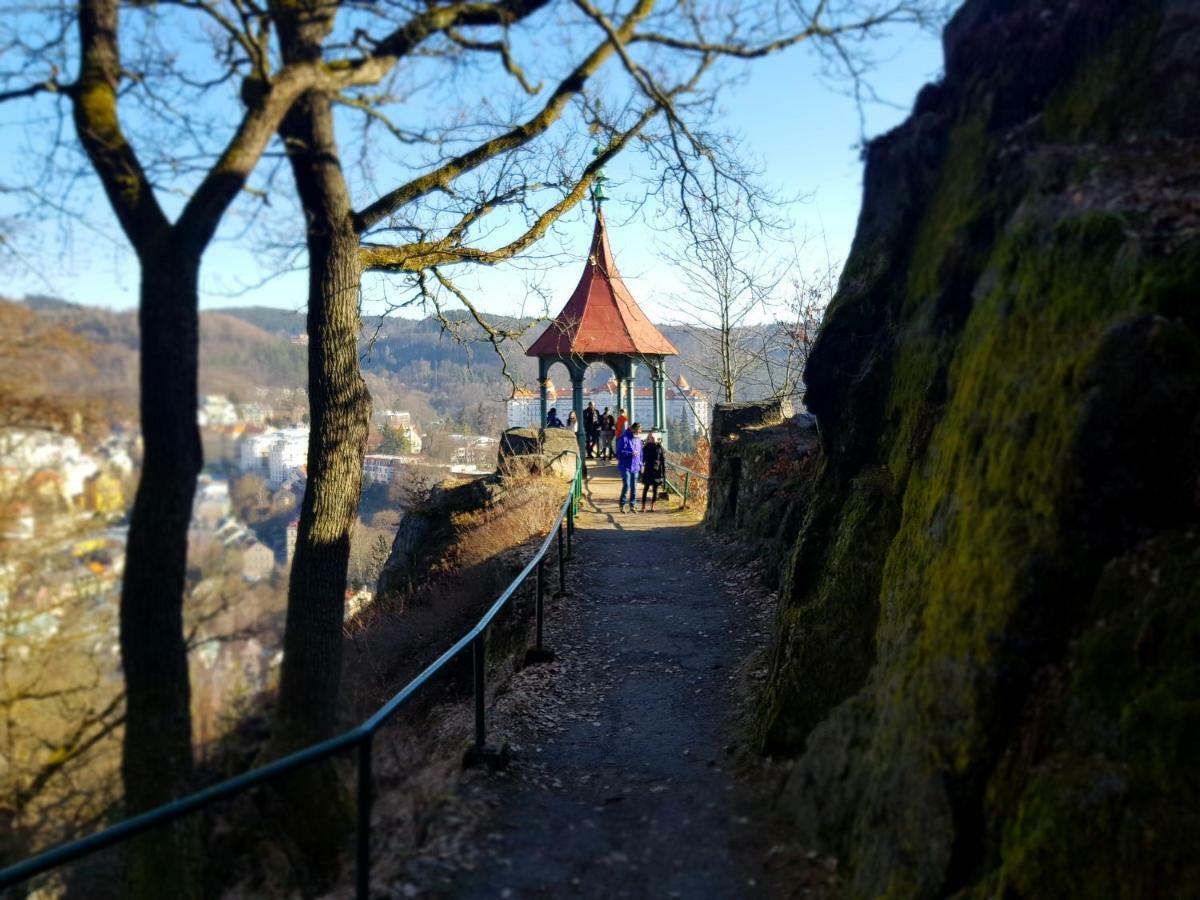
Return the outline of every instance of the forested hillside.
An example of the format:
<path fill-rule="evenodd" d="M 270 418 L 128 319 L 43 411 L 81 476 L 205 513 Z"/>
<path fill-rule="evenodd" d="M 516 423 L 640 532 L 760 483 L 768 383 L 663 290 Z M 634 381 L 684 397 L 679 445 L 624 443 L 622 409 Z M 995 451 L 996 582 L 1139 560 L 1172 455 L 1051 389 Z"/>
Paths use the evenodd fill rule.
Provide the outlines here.
<path fill-rule="evenodd" d="M 536 380 L 536 361 L 524 355 L 522 343 L 528 344 L 545 325 L 537 320 L 496 317 L 496 326 L 511 331 L 528 330 L 530 340 L 505 343 L 503 360 L 478 326 L 462 317 L 449 319 L 453 334 L 434 318 L 368 317 L 364 319 L 360 349 L 365 375 L 377 408 L 408 408 L 422 423 L 442 419 L 491 430 L 502 426 L 503 402 L 515 385 L 532 389 Z M 71 338 L 73 342 L 46 340 L 35 350 L 11 349 L 5 364 L 17 372 L 32 368 L 40 378 L 57 378 L 54 391 L 58 397 L 75 393 L 102 402 L 91 411 L 102 418 L 129 417 L 135 412 L 138 333 L 136 316 L 45 297 L 29 297 L 20 303 L 3 301 L 4 315 L 12 319 L 13 334 L 32 329 Z M 244 307 L 201 313 L 200 391 L 248 398 L 257 387 L 286 388 L 305 386 L 307 379 L 307 349 L 301 341 L 306 329 L 303 313 L 264 307 Z M 667 367 L 673 378 L 683 373 L 693 387 L 719 394 L 716 383 L 705 376 L 711 366 L 705 336 L 695 328 L 666 325 L 661 329 L 680 351 L 680 357 Z M 781 324 L 741 330 L 742 344 L 782 349 L 788 342 Z M 761 364 L 752 361 L 744 376 L 740 397 L 761 397 L 771 392 Z M 612 373 L 599 364 L 588 371 L 589 385 L 601 385 Z M 567 387 L 565 371 L 557 368 L 550 373 L 560 388 Z"/>

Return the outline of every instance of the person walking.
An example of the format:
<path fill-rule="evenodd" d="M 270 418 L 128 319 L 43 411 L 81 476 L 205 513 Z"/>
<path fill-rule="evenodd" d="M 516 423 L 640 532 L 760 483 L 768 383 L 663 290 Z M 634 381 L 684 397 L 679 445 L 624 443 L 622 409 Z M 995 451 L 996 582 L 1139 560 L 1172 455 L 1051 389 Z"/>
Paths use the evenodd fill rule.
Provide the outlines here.
<path fill-rule="evenodd" d="M 629 421 L 625 409 L 622 408 L 618 410 L 618 415 L 615 424 L 615 436 L 619 440 Z"/>
<path fill-rule="evenodd" d="M 666 481 L 666 466 L 665 451 L 655 432 L 651 431 L 647 436 L 643 450 L 642 470 L 640 478 L 643 486 L 642 495 L 642 512 L 646 512 L 647 493 L 652 490 L 650 498 L 650 511 L 653 512 L 660 486 Z"/>
<path fill-rule="evenodd" d="M 551 408 L 548 412 L 545 427 L 550 428 L 560 428 L 564 427 L 562 420 L 558 416 L 556 408 Z"/>
<path fill-rule="evenodd" d="M 598 446 L 600 431 L 600 413 L 595 407 L 593 402 L 589 401 L 584 411 L 583 418 L 585 434 L 585 444 L 587 459 L 595 458 L 599 450 Z"/>
<path fill-rule="evenodd" d="M 601 459 L 606 459 L 610 460 L 614 457 L 615 419 L 611 412 L 609 407 L 606 406 L 601 417 L 601 444 L 600 453 Z"/>
<path fill-rule="evenodd" d="M 569 413 L 566 425 L 566 427 L 570 428 L 573 432 L 578 433 L 578 421 L 575 413 L 573 410 Z"/>
<path fill-rule="evenodd" d="M 621 513 L 626 512 L 626 497 L 629 502 L 628 509 L 629 513 L 636 513 L 637 489 L 637 479 L 642 467 L 643 447 L 639 434 L 640 428 L 639 423 L 632 423 L 618 438 L 616 451 L 618 468 L 622 481 L 622 487 L 619 503 Z"/>

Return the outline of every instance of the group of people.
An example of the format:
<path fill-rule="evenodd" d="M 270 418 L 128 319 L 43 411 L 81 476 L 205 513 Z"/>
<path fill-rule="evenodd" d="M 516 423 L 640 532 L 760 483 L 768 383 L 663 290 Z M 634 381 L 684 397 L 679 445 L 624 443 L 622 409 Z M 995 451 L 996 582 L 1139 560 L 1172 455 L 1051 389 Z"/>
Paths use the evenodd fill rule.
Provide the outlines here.
<path fill-rule="evenodd" d="M 611 459 L 615 457 L 614 441 L 624 430 L 628 420 L 625 409 L 619 409 L 617 416 L 614 416 L 607 405 L 601 413 L 590 400 L 583 413 L 586 441 L 586 451 L 588 458 Z"/>
<path fill-rule="evenodd" d="M 666 481 L 666 460 L 663 445 L 655 432 L 650 432 L 643 441 L 640 423 L 630 423 L 625 409 L 621 408 L 615 417 L 607 405 L 601 413 L 590 400 L 583 414 L 586 443 L 586 452 L 589 459 L 616 459 L 623 484 L 619 503 L 621 512 L 636 513 L 638 480 L 643 485 L 641 511 L 645 512 L 649 495 L 649 511 L 653 512 L 660 488 Z M 555 407 L 547 412 L 546 428 L 569 428 L 578 434 L 578 422 L 574 411 L 570 412 L 565 424 L 559 416 Z"/>
<path fill-rule="evenodd" d="M 655 432 L 650 432 L 643 442 L 640 423 L 635 422 L 622 430 L 616 440 L 616 459 L 622 482 L 622 487 L 619 502 L 621 512 L 637 513 L 637 485 L 639 478 L 643 486 L 641 504 L 641 511 L 646 513 L 647 497 L 649 493 L 649 508 L 652 513 L 660 488 L 666 481 L 666 460 L 663 445 Z"/>

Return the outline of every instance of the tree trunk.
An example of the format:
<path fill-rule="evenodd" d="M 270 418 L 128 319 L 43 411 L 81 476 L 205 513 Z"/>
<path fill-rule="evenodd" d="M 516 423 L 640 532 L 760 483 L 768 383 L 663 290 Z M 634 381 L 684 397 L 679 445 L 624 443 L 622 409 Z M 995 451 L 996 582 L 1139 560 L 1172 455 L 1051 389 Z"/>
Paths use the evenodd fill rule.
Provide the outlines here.
<path fill-rule="evenodd" d="M 310 93 L 297 104 L 282 128 L 306 218 L 309 261 L 309 393 L 311 417 L 307 483 L 290 577 L 283 666 L 271 753 L 282 754 L 329 737 L 335 729 L 342 663 L 342 629 L 351 533 L 357 516 L 371 401 L 359 368 L 358 339 L 360 330 L 358 238 L 352 223 L 350 199 L 337 155 L 330 97 Z M 332 771 L 326 766 L 301 775 L 286 791 L 287 819 L 301 826 L 289 831 L 310 878 L 323 882 L 337 869 L 336 831 L 346 825 L 345 808 Z"/>
<path fill-rule="evenodd" d="M 145 456 L 129 525 L 120 612 L 120 641 L 126 689 L 126 715 L 122 769 L 127 814 L 134 815 L 183 795 L 190 786 L 193 766 L 188 666 L 182 616 L 187 550 L 187 533 L 202 455 L 196 412 L 198 365 L 198 254 L 186 253 L 167 241 L 157 254 L 143 258 L 139 311 L 140 339 L 140 414 Z M 194 872 L 198 850 L 195 821 L 187 820 L 175 826 L 151 832 L 130 845 L 128 897 L 197 897 L 201 893 Z"/>

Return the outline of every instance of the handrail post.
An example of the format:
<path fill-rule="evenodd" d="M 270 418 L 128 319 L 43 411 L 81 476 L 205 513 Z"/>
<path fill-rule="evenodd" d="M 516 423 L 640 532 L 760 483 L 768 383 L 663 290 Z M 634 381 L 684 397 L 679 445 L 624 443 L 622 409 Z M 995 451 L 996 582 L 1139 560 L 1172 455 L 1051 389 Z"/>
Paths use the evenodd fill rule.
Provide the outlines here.
<path fill-rule="evenodd" d="M 536 641 L 535 646 L 527 649 L 524 658 L 524 665 L 529 666 L 553 661 L 556 657 L 554 651 L 544 645 L 544 602 L 546 590 L 545 581 L 545 557 L 541 556 L 538 561 L 536 568 L 536 599 L 535 603 L 536 629 Z"/>
<path fill-rule="evenodd" d="M 566 585 L 566 557 L 564 535 L 565 528 L 564 523 L 560 521 L 557 534 L 558 565 L 559 575 L 559 590 L 556 596 L 563 596 L 567 594 Z"/>
<path fill-rule="evenodd" d="M 497 748 L 487 746 L 485 709 L 486 693 L 486 641 L 487 631 L 486 627 L 472 640 L 473 673 L 475 716 L 475 739 L 473 745 L 466 752 L 463 763 L 464 767 L 471 767 L 484 763 L 494 770 L 505 767 L 509 759 L 509 752 L 507 744 Z"/>
<path fill-rule="evenodd" d="M 356 844 L 356 900 L 369 900 L 370 892 L 370 825 L 373 783 L 372 778 L 372 755 L 373 733 L 369 733 L 359 745 Z"/>
<path fill-rule="evenodd" d="M 545 563 L 544 557 L 538 561 L 536 573 L 536 648 L 540 651 L 543 647 L 545 575 L 544 574 Z"/>
<path fill-rule="evenodd" d="M 482 753 L 486 744 L 485 698 L 486 692 L 486 653 L 486 630 L 478 635 L 472 643 L 474 697 L 475 709 L 475 748 L 477 752 Z"/>
<path fill-rule="evenodd" d="M 573 506 L 569 504 L 567 511 L 567 524 L 566 535 L 567 539 L 566 556 L 568 560 L 573 558 L 573 538 L 575 529 L 574 520 L 574 515 Z"/>
<path fill-rule="evenodd" d="M 690 472 L 685 471 L 683 498 L 682 508 L 686 510 L 690 484 Z"/>

